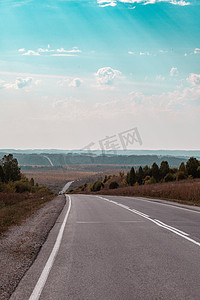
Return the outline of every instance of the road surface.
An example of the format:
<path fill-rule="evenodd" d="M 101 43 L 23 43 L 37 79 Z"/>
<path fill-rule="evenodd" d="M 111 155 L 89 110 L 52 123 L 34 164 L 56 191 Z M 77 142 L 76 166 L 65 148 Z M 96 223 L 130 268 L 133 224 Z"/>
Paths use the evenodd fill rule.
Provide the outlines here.
<path fill-rule="evenodd" d="M 38 299 L 45 300 L 55 299 L 62 300 L 94 299 L 109 300 L 158 299 L 200 299 L 200 209 L 174 204 L 160 200 L 155 201 L 150 199 L 108 196 L 82 195 L 70 195 L 65 208 L 56 223 L 35 262 L 22 280 L 11 299 L 24 300 L 29 299 L 34 300 Z"/>
<path fill-rule="evenodd" d="M 69 188 L 74 181 L 69 181 L 71 182 L 67 182 L 63 188 L 61 192 L 61 193 L 65 193 Z"/>

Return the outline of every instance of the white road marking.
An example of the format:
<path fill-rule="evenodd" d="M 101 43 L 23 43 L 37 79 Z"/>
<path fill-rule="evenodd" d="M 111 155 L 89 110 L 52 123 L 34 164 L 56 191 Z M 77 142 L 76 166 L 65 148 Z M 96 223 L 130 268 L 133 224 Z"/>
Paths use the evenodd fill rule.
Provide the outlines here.
<path fill-rule="evenodd" d="M 114 204 L 130 211 L 141 216 L 154 223 L 160 227 L 165 228 L 165 229 L 170 231 L 174 233 L 179 236 L 180 236 L 189 241 L 193 243 L 198 246 L 200 246 L 200 243 L 190 238 L 188 234 L 179 230 L 160 221 L 152 218 L 134 209 L 131 209 L 126 206 L 116 202 L 100 196 L 95 196 L 97 197 L 104 200 Z"/>
<path fill-rule="evenodd" d="M 177 202 L 168 203 L 170 204 L 166 203 L 157 201 L 155 201 L 159 199 L 154 198 L 156 199 L 150 198 L 151 199 L 140 197 L 126 197 L 125 195 L 125 198 L 129 199 L 133 198 L 134 200 L 141 201 L 141 200 L 144 201 L 155 204 L 155 203 L 159 205 L 163 205 L 177 208 L 178 209 L 186 210 L 192 212 L 196 213 L 200 213 L 200 209 L 199 211 L 197 210 L 192 209 L 188 208 L 181 207 L 177 205 L 174 204 Z M 164 200 L 162 201 L 166 201 L 168 200 Z"/>
<path fill-rule="evenodd" d="M 51 253 L 41 274 L 31 295 L 29 299 L 30 300 L 38 300 L 40 297 L 41 293 L 43 289 L 49 274 L 54 262 L 56 256 L 60 247 L 61 242 L 63 234 L 65 227 L 69 214 L 71 207 L 71 198 L 69 195 L 69 204 L 68 209 L 63 222 L 60 229 L 55 243 Z"/>
<path fill-rule="evenodd" d="M 154 220 L 156 221 L 160 223 L 160 224 L 172 229 L 177 231 L 184 235 L 188 236 L 190 235 L 178 229 L 168 225 L 158 220 Z"/>
<path fill-rule="evenodd" d="M 76 224 L 104 224 L 119 223 L 142 223 L 145 221 L 140 221 L 140 220 L 138 221 L 117 221 L 109 222 L 111 221 L 107 222 L 89 221 L 77 221 Z"/>

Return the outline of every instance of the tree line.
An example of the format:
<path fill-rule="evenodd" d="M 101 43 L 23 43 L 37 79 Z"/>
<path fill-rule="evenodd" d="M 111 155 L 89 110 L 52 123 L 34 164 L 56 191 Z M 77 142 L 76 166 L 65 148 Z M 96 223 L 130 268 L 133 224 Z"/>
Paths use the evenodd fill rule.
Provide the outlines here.
<path fill-rule="evenodd" d="M 155 162 L 151 167 L 150 167 L 146 165 L 146 166 L 142 168 L 141 165 L 138 170 L 135 171 L 134 167 L 132 167 L 126 176 L 126 181 L 128 185 L 132 186 L 136 184 L 140 185 L 145 184 L 155 183 L 162 182 L 168 182 L 178 180 L 176 181 L 183 180 L 189 178 L 189 179 L 196 178 L 200 178 L 200 161 L 193 157 L 191 157 L 186 163 L 186 165 L 183 161 L 178 168 L 170 168 L 168 162 L 166 161 L 162 161 L 159 167 Z"/>

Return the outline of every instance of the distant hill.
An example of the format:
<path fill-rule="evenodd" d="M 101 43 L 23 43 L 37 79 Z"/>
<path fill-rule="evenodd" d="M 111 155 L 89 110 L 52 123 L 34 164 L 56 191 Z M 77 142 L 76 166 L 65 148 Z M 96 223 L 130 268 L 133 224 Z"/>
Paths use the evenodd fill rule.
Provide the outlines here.
<path fill-rule="evenodd" d="M 105 151 L 104 154 L 109 156 L 118 155 L 124 156 L 137 155 L 152 155 L 163 156 L 184 157 L 189 158 L 192 156 L 200 159 L 200 150 L 117 150 L 114 154 L 113 151 Z M 80 150 L 71 150 L 49 149 L 29 149 L 25 150 L 17 149 L 0 149 L 0 154 L 4 153 L 27 154 L 79 154 L 86 155 L 88 154 L 97 156 L 101 156 L 103 151 L 99 150 L 86 151 Z"/>
<path fill-rule="evenodd" d="M 128 165 L 135 166 L 143 166 L 147 165 L 151 166 L 155 162 L 159 165 L 164 160 L 168 161 L 169 165 L 172 167 L 178 167 L 182 162 L 186 162 L 191 155 L 183 156 L 157 155 L 148 155 L 150 154 L 142 155 L 130 155 L 128 151 L 125 155 L 114 155 L 110 153 L 104 155 L 95 153 L 91 154 L 85 153 L 56 153 L 45 152 L 39 153 L 29 153 L 29 150 L 25 150 L 22 152 L 10 149 L 6 150 L 0 152 L 0 157 L 3 157 L 4 154 L 12 153 L 16 157 L 18 161 L 20 166 L 54 166 L 77 165 L 85 164 L 92 165 L 90 164 L 99 165 L 120 165 L 124 166 Z"/>

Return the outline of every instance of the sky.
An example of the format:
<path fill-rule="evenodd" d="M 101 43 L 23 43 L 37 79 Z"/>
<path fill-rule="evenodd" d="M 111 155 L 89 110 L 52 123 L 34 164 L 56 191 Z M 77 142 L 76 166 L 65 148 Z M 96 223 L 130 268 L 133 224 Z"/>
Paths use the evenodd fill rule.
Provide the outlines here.
<path fill-rule="evenodd" d="M 106 151 L 117 146 L 121 149 L 119 138 L 120 134 L 136 128 L 138 136 L 127 145 L 127 149 L 200 149 L 199 139 L 200 113 L 200 0 L 194 0 L 60 0 L 0 0 L 0 149 L 10 148 L 21 149 L 87 149 L 100 149 L 101 140 L 108 141 Z"/>

